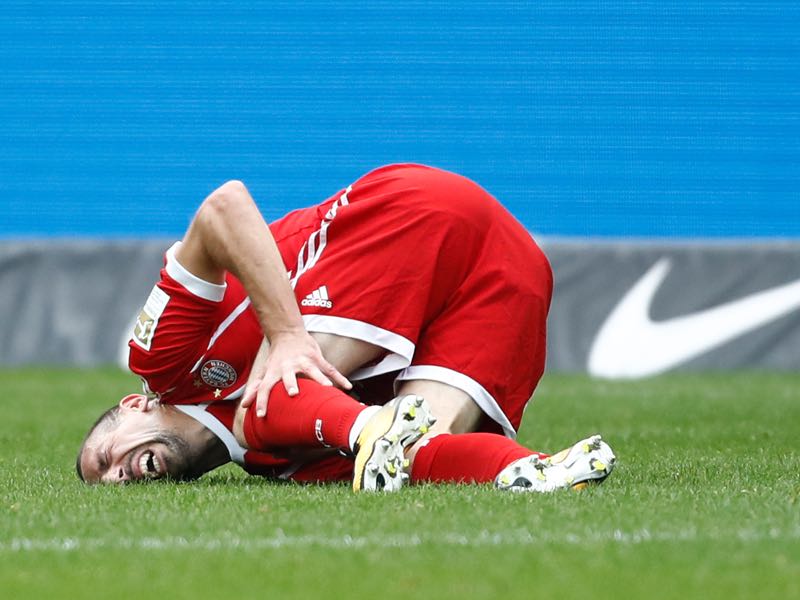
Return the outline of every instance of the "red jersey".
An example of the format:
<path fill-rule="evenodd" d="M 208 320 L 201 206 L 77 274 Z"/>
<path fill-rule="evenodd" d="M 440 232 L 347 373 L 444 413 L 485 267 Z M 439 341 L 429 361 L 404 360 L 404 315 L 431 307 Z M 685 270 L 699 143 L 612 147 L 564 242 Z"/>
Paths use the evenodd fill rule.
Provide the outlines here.
<path fill-rule="evenodd" d="M 391 165 L 371 172 L 317 206 L 294 211 L 270 225 L 308 331 L 330 333 L 363 340 L 386 350 L 381 359 L 348 375 L 353 382 L 393 372 L 395 383 L 416 379 L 442 381 L 468 393 L 487 415 L 482 429 L 514 436 L 526 405 L 544 369 L 547 314 L 552 291 L 552 276 L 548 262 L 529 234 L 496 200 L 472 181 L 452 173 L 419 165 Z M 171 404 L 200 404 L 240 398 L 263 335 L 241 284 L 229 273 L 223 285 L 210 284 L 192 275 L 174 259 L 175 245 L 167 253 L 161 276 L 140 314 L 130 344 L 130 369 L 144 379 L 146 389 Z"/>

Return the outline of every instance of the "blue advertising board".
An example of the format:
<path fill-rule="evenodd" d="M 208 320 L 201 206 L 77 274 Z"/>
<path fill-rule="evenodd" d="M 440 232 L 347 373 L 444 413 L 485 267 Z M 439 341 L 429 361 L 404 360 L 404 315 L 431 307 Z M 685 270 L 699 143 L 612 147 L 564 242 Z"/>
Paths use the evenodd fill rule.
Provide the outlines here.
<path fill-rule="evenodd" d="M 139 238 L 181 235 L 202 197 L 226 179 L 244 179 L 269 219 L 325 198 L 374 166 L 401 161 L 421 162 L 457 171 L 483 184 L 535 234 L 578 237 L 799 238 L 800 227 L 800 8 L 795 3 L 742 1 L 666 2 L 387 2 L 224 2 L 168 0 L 127 2 L 10 2 L 4 2 L 0 31 L 0 238 L 53 237 Z"/>

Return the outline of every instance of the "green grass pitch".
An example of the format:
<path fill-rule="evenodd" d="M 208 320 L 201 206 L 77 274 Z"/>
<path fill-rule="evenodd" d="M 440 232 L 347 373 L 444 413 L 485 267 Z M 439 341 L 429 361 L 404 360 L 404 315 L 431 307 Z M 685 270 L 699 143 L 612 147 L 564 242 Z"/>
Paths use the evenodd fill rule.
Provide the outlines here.
<path fill-rule="evenodd" d="M 533 448 L 554 451 L 590 433 L 601 432 L 618 454 L 618 468 L 604 485 L 579 493 L 567 491 L 550 495 L 512 495 L 477 486 L 422 486 L 393 495 L 353 495 L 346 486 L 310 487 L 272 484 L 226 467 L 192 484 L 149 484 L 119 488 L 85 487 L 74 476 L 74 454 L 86 428 L 101 409 L 137 386 L 134 378 L 114 370 L 0 370 L 0 598 L 21 598 L 349 598 L 800 598 L 800 374 L 758 374 L 673 375 L 639 382 L 602 382 L 579 376 L 547 375 L 527 413 L 519 439 Z"/>

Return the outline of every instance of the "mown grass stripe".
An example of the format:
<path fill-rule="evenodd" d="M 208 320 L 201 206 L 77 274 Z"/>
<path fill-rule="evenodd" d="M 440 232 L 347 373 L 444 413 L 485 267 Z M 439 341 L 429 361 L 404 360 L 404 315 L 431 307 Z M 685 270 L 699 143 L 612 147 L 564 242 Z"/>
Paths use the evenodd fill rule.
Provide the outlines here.
<path fill-rule="evenodd" d="M 625 545 L 653 542 L 738 541 L 750 542 L 773 540 L 791 541 L 800 540 L 800 528 L 784 530 L 774 528 L 768 529 L 742 529 L 730 531 L 704 531 L 693 529 L 670 531 L 653 531 L 645 529 L 631 531 L 611 530 L 579 534 L 569 533 L 558 535 L 524 532 L 482 532 L 470 535 L 456 532 L 431 535 L 388 536 L 384 535 L 366 536 L 327 536 L 313 535 L 291 536 L 279 535 L 263 538 L 202 538 L 166 537 L 118 538 L 16 538 L 0 542 L 0 552 L 57 551 L 66 552 L 92 550 L 259 550 L 292 547 L 326 547 L 336 549 L 376 547 L 409 548 L 426 545 L 441 546 L 491 546 L 514 545 L 615 543 Z"/>

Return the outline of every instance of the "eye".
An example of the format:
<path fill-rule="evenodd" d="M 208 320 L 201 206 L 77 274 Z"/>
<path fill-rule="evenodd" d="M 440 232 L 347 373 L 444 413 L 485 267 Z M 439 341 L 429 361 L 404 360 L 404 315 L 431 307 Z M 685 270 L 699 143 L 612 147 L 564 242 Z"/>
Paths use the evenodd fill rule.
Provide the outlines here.
<path fill-rule="evenodd" d="M 100 452 L 98 456 L 98 467 L 101 472 L 105 472 L 108 468 L 109 463 L 107 450 L 103 450 L 105 451 Z"/>

